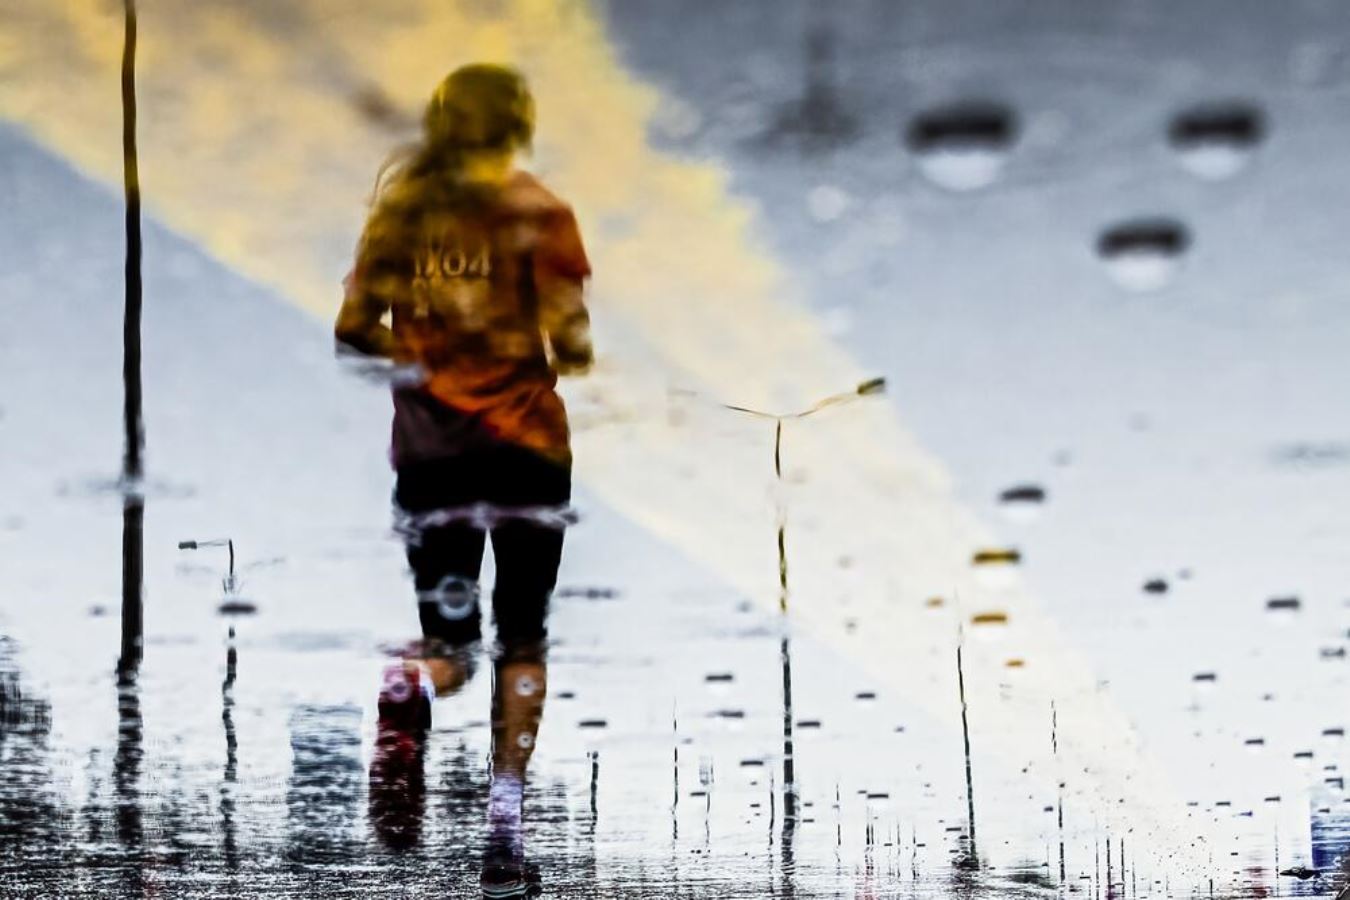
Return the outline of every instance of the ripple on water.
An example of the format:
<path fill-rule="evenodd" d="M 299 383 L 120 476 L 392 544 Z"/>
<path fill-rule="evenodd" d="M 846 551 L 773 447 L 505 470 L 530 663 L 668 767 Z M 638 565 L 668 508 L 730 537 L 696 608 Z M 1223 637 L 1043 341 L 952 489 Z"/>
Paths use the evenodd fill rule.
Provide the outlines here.
<path fill-rule="evenodd" d="M 1166 217 L 1154 217 L 1123 221 L 1106 227 L 1098 237 L 1096 249 L 1111 278 L 1122 288 L 1136 292 L 1156 291 L 1168 285 L 1174 278 L 1191 243 L 1190 231 L 1180 221 Z"/>
<path fill-rule="evenodd" d="M 1194 175 L 1207 180 L 1221 180 L 1234 176 L 1246 166 L 1264 137 L 1266 130 L 1264 115 L 1254 104 L 1242 101 L 1206 103 L 1180 112 L 1173 119 L 1168 130 L 1169 143 L 1183 166 Z"/>
<path fill-rule="evenodd" d="M 946 189 L 960 192 L 976 190 L 994 183 L 1003 171 L 1017 136 L 1017 119 L 1011 108 L 1001 103 L 989 101 L 963 101 L 921 112 L 912 119 L 905 131 L 905 145 L 914 155 L 920 170 L 928 180 Z"/>
<path fill-rule="evenodd" d="M 1001 511 L 1010 521 L 1025 522 L 1034 521 L 1039 515 L 1047 499 L 1047 492 L 1041 485 L 1025 483 L 1012 486 L 1000 492 L 998 502 Z"/>

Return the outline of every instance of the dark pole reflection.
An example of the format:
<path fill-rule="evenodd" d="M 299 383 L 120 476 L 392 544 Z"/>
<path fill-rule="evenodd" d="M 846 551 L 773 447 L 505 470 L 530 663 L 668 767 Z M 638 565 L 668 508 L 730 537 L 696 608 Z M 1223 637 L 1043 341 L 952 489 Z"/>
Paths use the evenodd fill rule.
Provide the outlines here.
<path fill-rule="evenodd" d="M 234 704 L 234 687 L 237 671 L 237 656 L 234 627 L 229 628 L 226 661 L 226 674 L 221 686 L 222 700 L 222 721 L 225 735 L 226 759 L 220 792 L 220 808 L 222 824 L 222 848 L 227 871 L 237 871 L 239 862 L 235 819 L 237 782 L 237 758 L 238 744 L 233 717 Z"/>
<path fill-rule="evenodd" d="M 125 38 L 121 69 L 126 254 L 125 261 L 125 298 L 123 344 L 124 414 L 125 440 L 121 482 L 124 495 L 123 526 L 122 633 L 118 672 L 123 683 L 129 681 L 139 664 L 142 652 L 143 542 L 144 501 L 142 493 L 144 432 L 142 407 L 141 340 L 142 301 L 140 195 L 136 133 L 137 110 L 135 80 L 135 62 L 137 39 L 137 20 L 134 0 L 124 0 Z"/>
<path fill-rule="evenodd" d="M 143 726 L 138 683 L 133 678 L 119 680 L 117 687 L 118 733 L 117 745 L 113 766 L 113 783 L 116 807 L 115 822 L 117 839 L 128 860 L 124 869 L 129 893 L 140 895 L 143 878 L 141 851 L 143 844 L 143 815 L 140 790 L 141 768 L 143 756 Z"/>
<path fill-rule="evenodd" d="M 792 683 L 791 662 L 791 645 L 786 620 L 780 646 L 783 677 L 783 711 L 784 733 L 783 768 L 784 778 L 782 836 L 780 844 L 783 895 L 788 898 L 795 895 L 793 875 L 795 867 L 795 835 L 798 816 L 793 731 Z"/>
<path fill-rule="evenodd" d="M 786 510 L 780 506 L 777 535 L 777 543 L 780 589 L 780 606 L 782 634 L 780 648 L 780 658 L 782 670 L 783 724 L 783 814 L 780 847 L 784 890 L 790 892 L 794 865 L 794 840 L 797 821 L 797 792 L 793 734 L 791 651 L 789 624 L 787 619 L 789 592 L 788 568 L 786 545 Z M 774 463 L 775 478 L 781 487 L 782 481 L 782 445 L 783 421 L 780 416 L 775 424 Z"/>
<path fill-rule="evenodd" d="M 1059 883 L 1062 887 L 1066 881 L 1066 859 L 1064 829 L 1064 783 L 1062 770 L 1059 763 L 1058 742 L 1058 714 L 1056 704 L 1052 701 L 1051 709 L 1052 713 L 1052 729 L 1051 734 L 1053 755 L 1055 762 L 1055 776 L 1057 787 L 1057 823 Z"/>
<path fill-rule="evenodd" d="M 963 628 L 958 634 L 956 658 L 964 753 L 968 826 L 968 846 L 965 853 L 958 861 L 958 867 L 975 869 L 979 867 L 976 833 L 975 804 L 973 786 L 973 777 L 967 703 L 964 679 L 963 654 Z"/>
<path fill-rule="evenodd" d="M 790 870 L 792 863 L 792 840 L 795 830 L 797 815 L 797 796 L 794 751 L 791 656 L 790 637 L 785 628 L 780 647 L 783 683 L 783 774 L 784 780 L 783 795 L 782 851 L 785 870 Z"/>

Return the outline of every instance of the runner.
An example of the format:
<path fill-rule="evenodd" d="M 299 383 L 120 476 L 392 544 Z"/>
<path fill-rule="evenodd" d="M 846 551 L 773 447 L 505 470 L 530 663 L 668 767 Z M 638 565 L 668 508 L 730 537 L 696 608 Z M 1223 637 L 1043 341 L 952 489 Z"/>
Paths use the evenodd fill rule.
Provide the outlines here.
<path fill-rule="evenodd" d="M 503 644 L 543 639 L 548 600 L 556 581 L 571 486 L 568 417 L 555 387 L 558 374 L 585 373 L 593 359 L 582 284 L 591 272 L 571 209 L 513 163 L 517 153 L 531 148 L 535 106 L 522 75 L 506 66 L 470 65 L 452 72 L 438 87 L 425 110 L 421 140 L 399 151 L 382 172 L 335 329 L 340 350 L 394 362 L 392 458 L 397 473 L 395 499 L 405 530 L 424 636 L 458 645 L 480 637 L 479 578 L 486 538 L 491 537 L 497 572 L 492 601 L 498 637 Z"/>

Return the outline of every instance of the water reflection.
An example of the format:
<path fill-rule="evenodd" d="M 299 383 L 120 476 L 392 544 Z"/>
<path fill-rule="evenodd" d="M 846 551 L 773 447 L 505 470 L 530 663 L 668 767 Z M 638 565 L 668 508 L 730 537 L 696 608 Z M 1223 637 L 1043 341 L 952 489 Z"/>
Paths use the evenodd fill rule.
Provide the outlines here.
<path fill-rule="evenodd" d="M 363 768 L 361 756 L 361 708 L 351 704 L 332 705 L 300 705 L 293 710 L 289 721 L 292 767 L 286 795 L 287 819 L 286 857 L 292 862 L 305 865 L 346 861 L 356 856 L 360 848 L 356 833 L 361 813 L 359 799 L 361 795 Z"/>
<path fill-rule="evenodd" d="M 140 848 L 143 835 L 140 784 L 144 725 L 141 712 L 139 685 L 134 681 L 121 681 L 117 687 L 118 737 L 113 766 L 113 779 L 116 802 L 116 821 L 117 837 L 121 845 L 132 855 Z"/>
<path fill-rule="evenodd" d="M 32 696 L 21 681 L 15 664 L 13 642 L 0 635 L 0 858 L 46 865 L 59 848 L 63 837 L 60 811 L 49 791 L 53 772 L 49 763 L 51 722 L 50 707 L 44 698 Z"/>
<path fill-rule="evenodd" d="M 909 123 L 905 131 L 905 143 L 916 158 L 921 172 L 935 184 L 953 191 L 969 191 L 988 186 L 998 178 L 1005 164 L 1017 135 L 1016 117 L 1011 109 L 1000 103 L 984 101 L 968 101 L 922 112 Z"/>
<path fill-rule="evenodd" d="M 1142 292 L 1159 290 L 1173 280 L 1183 257 L 1191 245 L 1191 235 L 1186 226 L 1175 220 L 1161 217 L 1126 221 L 1110 226 L 1100 234 L 1097 243 L 1097 251 L 1114 281 L 1127 290 Z"/>
<path fill-rule="evenodd" d="M 220 789 L 220 809 L 222 832 L 222 852 L 227 870 L 233 872 L 238 869 L 239 861 L 236 821 L 236 794 L 238 783 L 238 743 L 234 720 L 234 686 L 237 674 L 237 652 L 235 644 L 235 631 L 233 627 L 229 629 L 226 659 L 226 673 L 221 687 L 222 701 L 222 722 L 225 736 L 226 756 Z"/>
<path fill-rule="evenodd" d="M 1263 114 L 1257 107 L 1245 102 L 1207 104 L 1179 113 L 1168 128 L 1169 141 L 1184 166 L 1195 175 L 1210 180 L 1218 180 L 1231 177 L 1246 165 L 1254 149 L 1264 137 L 1266 128 Z"/>
<path fill-rule="evenodd" d="M 422 838 L 426 808 L 425 758 L 432 721 L 432 699 L 457 694 L 472 676 L 477 645 L 455 647 L 433 639 L 416 646 L 403 659 L 385 669 L 379 694 L 377 734 L 369 776 L 370 822 L 381 840 L 388 849 L 401 853 L 417 846 Z M 539 870 L 527 857 L 524 835 L 524 806 L 527 768 L 535 748 L 547 690 L 546 646 L 540 641 L 506 642 L 494 652 L 491 710 L 491 764 L 482 842 L 480 878 L 484 897 L 533 897 L 541 888 Z M 448 812 L 454 817 L 475 816 L 475 804 L 455 804 Z M 474 834 L 478 830 L 466 821 L 450 823 L 455 833 Z M 592 773 L 599 770 L 593 759 Z"/>

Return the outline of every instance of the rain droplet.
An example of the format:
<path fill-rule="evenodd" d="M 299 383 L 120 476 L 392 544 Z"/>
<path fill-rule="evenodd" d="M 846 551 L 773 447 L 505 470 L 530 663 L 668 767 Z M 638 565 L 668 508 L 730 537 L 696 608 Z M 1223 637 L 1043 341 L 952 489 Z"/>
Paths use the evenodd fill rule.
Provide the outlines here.
<path fill-rule="evenodd" d="M 1010 109 L 1002 104 L 979 101 L 969 101 L 926 111 L 915 117 L 906 131 L 905 143 L 916 158 L 921 172 L 933 183 L 952 191 L 968 191 L 986 187 L 997 179 L 1007 161 L 1017 130 L 1015 117 Z"/>
<path fill-rule="evenodd" d="M 1015 549 L 984 549 L 976 552 L 972 558 L 972 564 L 976 566 L 1018 565 L 1021 560 L 1020 552 Z"/>
<path fill-rule="evenodd" d="M 808 209 L 811 215 L 817 222 L 826 223 L 835 221 L 848 209 L 852 202 L 850 196 L 839 188 L 832 185 L 821 185 L 814 188 L 808 193 L 807 200 Z"/>
<path fill-rule="evenodd" d="M 812 719 L 801 719 L 796 722 L 796 728 L 801 729 L 808 730 L 821 728 L 821 721 Z"/>
<path fill-rule="evenodd" d="M 607 720 L 603 719 L 584 719 L 578 722 L 578 727 L 584 729 L 602 729 L 607 728 Z"/>
<path fill-rule="evenodd" d="M 1006 504 L 1021 503 L 1039 504 L 1046 501 L 1046 491 L 1039 485 L 1023 484 L 1007 488 L 999 494 L 999 501 Z"/>
<path fill-rule="evenodd" d="M 1295 596 L 1272 597 L 1266 601 L 1266 611 L 1280 619 L 1288 619 L 1301 610 L 1301 599 Z"/>
<path fill-rule="evenodd" d="M 1097 250 L 1111 276 L 1121 287 L 1133 291 L 1144 292 L 1160 289 L 1171 281 L 1191 241 L 1189 231 L 1179 221 L 1163 218 L 1133 220 L 1116 224 L 1106 229 L 1098 239 Z"/>
<path fill-rule="evenodd" d="M 977 569 L 977 579 L 982 586 L 991 589 L 1007 588 L 1014 583 L 1015 578 L 1014 571 L 1021 561 L 1020 550 L 1009 548 L 1002 549 L 982 549 L 972 555 L 972 565 Z"/>
<path fill-rule="evenodd" d="M 1169 586 L 1166 580 L 1161 578 L 1154 578 L 1145 582 L 1142 588 L 1145 593 L 1160 595 L 1168 592 Z"/>
<path fill-rule="evenodd" d="M 1003 630 L 1009 625 L 1009 617 L 1006 612 L 999 610 L 988 610 L 973 614 L 970 618 L 970 623 L 973 627 L 973 633 L 979 640 L 996 640 L 1002 636 Z"/>
<path fill-rule="evenodd" d="M 1021 484 L 1005 489 L 999 494 L 998 502 L 1004 515 L 1010 520 L 1020 522 L 1030 522 L 1036 519 L 1047 497 L 1045 489 L 1037 485 L 1029 484 Z"/>
<path fill-rule="evenodd" d="M 877 696 L 875 692 L 871 691 L 860 691 L 854 694 L 854 700 L 866 702 L 875 700 Z"/>
<path fill-rule="evenodd" d="M 718 672 L 705 675 L 705 682 L 710 683 L 730 683 L 734 681 L 734 674 L 725 672 Z"/>
<path fill-rule="evenodd" d="M 1233 176 L 1247 164 L 1265 132 L 1264 118 L 1260 110 L 1249 104 L 1236 102 L 1207 104 L 1183 112 L 1175 117 L 1169 129 L 1169 140 L 1183 166 L 1194 175 L 1209 180 L 1220 180 Z"/>
<path fill-rule="evenodd" d="M 225 616 L 250 615 L 257 613 L 257 605 L 249 600 L 236 596 L 224 600 L 218 607 L 218 614 Z"/>

